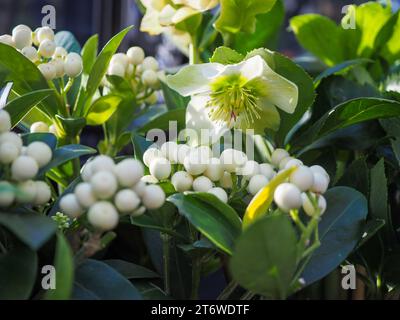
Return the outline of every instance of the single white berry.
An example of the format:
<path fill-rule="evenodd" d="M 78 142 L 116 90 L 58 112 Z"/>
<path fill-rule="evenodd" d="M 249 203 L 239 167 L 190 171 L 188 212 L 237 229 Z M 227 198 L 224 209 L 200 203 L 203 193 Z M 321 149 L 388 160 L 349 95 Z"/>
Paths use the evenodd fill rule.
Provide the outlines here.
<path fill-rule="evenodd" d="M 153 160 L 150 165 L 149 170 L 152 176 L 159 180 L 163 180 L 168 178 L 170 176 L 171 172 L 171 164 L 169 160 L 160 157 Z"/>
<path fill-rule="evenodd" d="M 206 171 L 204 172 L 204 176 L 208 177 L 211 181 L 217 181 L 221 179 L 224 173 L 223 167 L 219 158 L 211 158 L 207 167 Z"/>
<path fill-rule="evenodd" d="M 45 58 L 51 58 L 55 52 L 56 46 L 55 42 L 51 40 L 45 39 L 45 40 L 41 42 L 38 51 L 39 55 Z"/>
<path fill-rule="evenodd" d="M 52 57 L 54 59 L 59 59 L 64 60 L 68 54 L 67 50 L 64 48 L 59 46 L 55 48 L 55 51 Z"/>
<path fill-rule="evenodd" d="M 183 192 L 191 190 L 193 183 L 193 177 L 185 171 L 179 171 L 175 173 L 174 174 L 171 179 L 171 182 L 177 192 Z"/>
<path fill-rule="evenodd" d="M 126 77 L 125 76 L 125 71 L 126 71 L 123 65 L 119 63 L 114 63 L 110 65 L 108 69 L 108 74 L 112 76 Z"/>
<path fill-rule="evenodd" d="M 7 132 L 11 130 L 11 118 L 8 112 L 0 109 L 0 134 L 3 133 Z"/>
<path fill-rule="evenodd" d="M 138 209 L 134 210 L 131 214 L 132 217 L 137 217 L 143 215 L 146 211 L 146 207 L 142 206 L 141 205 Z"/>
<path fill-rule="evenodd" d="M 146 183 L 144 181 L 140 180 L 132 187 L 132 190 L 140 197 L 142 197 L 144 193 L 146 185 Z"/>
<path fill-rule="evenodd" d="M 151 87 L 155 87 L 158 85 L 159 81 L 158 76 L 156 72 L 152 70 L 145 70 L 143 73 L 141 78 L 144 85 Z"/>
<path fill-rule="evenodd" d="M 62 212 L 71 218 L 77 218 L 82 215 L 84 211 L 82 207 L 81 207 L 75 194 L 71 193 L 62 197 L 60 201 L 59 206 Z"/>
<path fill-rule="evenodd" d="M 93 175 L 92 165 L 93 161 L 88 160 L 82 168 L 81 171 L 81 177 L 84 182 L 90 182 L 90 180 Z"/>
<path fill-rule="evenodd" d="M 20 153 L 20 149 L 15 145 L 11 143 L 7 142 L 5 143 L 0 144 L 0 163 L 5 164 L 9 164 L 13 162 L 19 155 Z"/>
<path fill-rule="evenodd" d="M 45 122 L 39 121 L 37 122 L 35 122 L 31 125 L 30 130 L 31 133 L 45 133 L 49 132 L 49 127 Z"/>
<path fill-rule="evenodd" d="M 12 39 L 14 43 L 16 48 L 21 50 L 25 47 L 31 46 L 32 42 L 32 30 L 28 27 L 24 25 L 18 25 L 13 29 L 12 34 Z"/>
<path fill-rule="evenodd" d="M 51 161 L 52 157 L 52 151 L 50 147 L 45 143 L 44 142 L 36 141 L 28 145 L 26 152 L 26 154 L 36 160 L 40 168 L 44 167 L 46 165 Z"/>
<path fill-rule="evenodd" d="M 11 35 L 4 34 L 6 35 L 1 35 L 0 38 L 0 43 L 10 46 L 15 47 L 15 44 Z"/>
<path fill-rule="evenodd" d="M 115 167 L 114 172 L 120 185 L 124 187 L 131 187 L 137 183 L 144 174 L 144 169 L 142 164 L 138 160 L 132 159 L 125 159 L 118 163 Z"/>
<path fill-rule="evenodd" d="M 35 181 L 29 180 L 25 181 L 18 184 L 18 191 L 16 195 L 16 201 L 21 204 L 28 204 L 33 203 L 37 195 L 37 186 Z"/>
<path fill-rule="evenodd" d="M 7 132 L 0 134 L 0 144 L 5 143 L 10 143 L 15 145 L 19 150 L 22 148 L 23 144 L 22 140 L 20 136 L 14 132 Z"/>
<path fill-rule="evenodd" d="M 303 162 L 301 160 L 297 159 L 292 159 L 290 160 L 286 163 L 284 170 L 285 169 L 289 169 L 293 167 L 298 167 L 303 166 Z"/>
<path fill-rule="evenodd" d="M 312 187 L 314 183 L 314 177 L 313 173 L 308 167 L 304 166 L 300 166 L 291 174 L 289 179 L 291 183 L 295 184 L 302 192 L 306 191 L 312 188 Z"/>
<path fill-rule="evenodd" d="M 50 63 L 55 68 L 56 72 L 56 78 L 60 78 L 64 76 L 65 74 L 65 65 L 64 61 L 58 58 L 57 59 L 53 59 Z"/>
<path fill-rule="evenodd" d="M 225 190 L 219 187 L 215 187 L 207 191 L 207 193 L 213 194 L 215 196 L 221 201 L 225 203 L 229 202 L 228 201 L 228 196 Z"/>
<path fill-rule="evenodd" d="M 144 193 L 142 197 L 142 202 L 145 207 L 152 210 L 160 208 L 164 203 L 165 201 L 165 194 L 161 187 L 157 185 L 150 185 L 145 187 Z"/>
<path fill-rule="evenodd" d="M 213 184 L 211 180 L 208 177 L 202 176 L 198 177 L 193 181 L 193 190 L 197 192 L 206 192 L 211 189 L 213 188 Z"/>
<path fill-rule="evenodd" d="M 116 194 L 114 201 L 117 208 L 121 213 L 130 213 L 137 209 L 140 203 L 140 199 L 134 191 L 130 189 L 123 189 Z"/>
<path fill-rule="evenodd" d="M 259 165 L 260 173 L 261 174 L 265 176 L 270 180 L 276 175 L 276 171 L 275 173 L 274 168 L 271 164 L 267 163 L 263 163 Z"/>
<path fill-rule="evenodd" d="M 145 70 L 151 70 L 156 71 L 159 69 L 159 65 L 157 60 L 154 57 L 148 56 L 143 61 L 141 65 L 144 71 Z"/>
<path fill-rule="evenodd" d="M 316 209 L 313 204 L 313 203 L 307 195 L 308 194 L 304 193 L 302 194 L 303 208 L 304 212 L 308 215 L 312 217 L 316 214 Z M 322 215 L 326 210 L 327 204 L 325 198 L 321 195 L 317 196 L 313 194 L 311 194 L 311 198 L 312 196 L 316 201 L 316 196 L 318 200 L 318 203 L 319 215 Z"/>
<path fill-rule="evenodd" d="M 95 195 L 91 184 L 86 182 L 83 182 L 78 184 L 75 188 L 74 193 L 80 205 L 84 208 L 88 208 L 94 204 L 97 200 Z"/>
<path fill-rule="evenodd" d="M 71 78 L 75 78 L 79 76 L 83 70 L 83 64 L 82 57 L 78 54 L 73 52 L 71 53 L 70 53 L 66 56 L 64 66 L 64 70 L 66 75 Z"/>
<path fill-rule="evenodd" d="M 158 149 L 154 147 L 151 147 L 146 150 L 143 155 L 143 161 L 147 167 L 150 167 L 151 162 L 156 158 L 161 157 L 163 157 L 163 153 Z"/>
<path fill-rule="evenodd" d="M 7 181 L 0 181 L 0 208 L 5 208 L 11 206 L 15 200 L 15 195 L 13 186 Z"/>
<path fill-rule="evenodd" d="M 116 53 L 118 54 L 114 54 L 111 59 L 110 64 L 111 65 L 115 64 L 119 64 L 123 66 L 124 70 L 126 70 L 128 66 L 129 62 L 129 60 L 126 54 L 120 53 Z"/>
<path fill-rule="evenodd" d="M 128 61 L 134 65 L 138 65 L 142 63 L 145 57 L 145 54 L 142 48 L 140 47 L 134 46 L 136 47 L 131 47 L 127 52 Z"/>
<path fill-rule="evenodd" d="M 322 167 L 318 165 L 314 165 L 310 167 L 310 170 L 314 173 L 319 173 L 323 175 L 327 178 L 328 182 L 330 182 L 330 177 L 326 170 Z"/>
<path fill-rule="evenodd" d="M 56 126 L 54 125 L 50 125 L 49 128 L 49 133 L 51 133 L 55 135 L 56 136 L 58 135 Z"/>
<path fill-rule="evenodd" d="M 274 200 L 277 205 L 282 211 L 287 212 L 293 209 L 298 209 L 302 206 L 302 202 L 301 193 L 297 186 L 293 184 L 289 183 L 283 183 L 277 187 L 274 194 Z"/>
<path fill-rule="evenodd" d="M 21 51 L 22 54 L 28 59 L 33 62 L 37 62 L 39 60 L 39 56 L 37 50 L 32 46 L 27 46 L 29 47 L 24 47 Z"/>
<path fill-rule="evenodd" d="M 49 186 L 46 182 L 42 181 L 36 181 L 36 196 L 34 201 L 33 204 L 38 205 L 44 205 L 48 203 L 51 199 L 51 190 Z"/>
<path fill-rule="evenodd" d="M 14 180 L 19 181 L 23 181 L 28 180 L 33 178 L 37 175 L 39 168 L 38 164 L 37 164 L 36 160 L 29 156 L 26 156 L 22 155 L 20 156 L 14 160 L 11 166 L 11 175 Z"/>
<path fill-rule="evenodd" d="M 292 160 L 296 160 L 292 157 L 285 157 L 287 158 L 283 158 L 279 164 L 279 170 L 285 170 L 287 163 L 288 163 Z"/>
<path fill-rule="evenodd" d="M 260 166 L 256 161 L 250 160 L 246 162 L 246 163 L 243 167 L 238 170 L 238 175 L 242 175 L 244 178 L 249 179 L 254 176 L 259 174 L 260 172 Z"/>
<path fill-rule="evenodd" d="M 266 186 L 269 182 L 268 178 L 263 175 L 259 174 L 257 175 L 255 175 L 251 178 L 247 187 L 248 192 L 253 195 L 255 195 Z"/>
<path fill-rule="evenodd" d="M 113 172 L 115 167 L 115 165 L 114 161 L 111 157 L 104 155 L 100 155 L 96 157 L 91 161 L 91 166 L 92 174 L 94 174 L 101 171 L 108 171 Z"/>
<path fill-rule="evenodd" d="M 35 31 L 38 42 L 41 43 L 46 40 L 54 41 L 55 35 L 54 36 L 54 31 L 49 27 L 48 26 L 44 26 L 44 27 L 39 28 L 36 30 Z"/>
<path fill-rule="evenodd" d="M 110 203 L 106 201 L 102 201 L 94 204 L 89 210 L 87 216 L 89 223 L 95 228 L 102 231 L 106 231 L 114 229 L 117 225 L 119 220 L 119 216 L 117 211 L 115 207 Z"/>
<path fill-rule="evenodd" d="M 209 157 L 206 155 L 202 154 L 201 150 L 197 148 L 192 150 L 191 150 L 184 160 L 184 166 L 186 171 L 190 174 L 195 176 L 198 175 L 202 174 L 207 168 L 209 161 Z"/>
<path fill-rule="evenodd" d="M 174 164 L 178 163 L 178 147 L 177 143 L 173 141 L 170 141 L 165 143 L 161 146 L 160 150 L 165 158 L 169 160 L 170 162 Z"/>
<path fill-rule="evenodd" d="M 232 172 L 230 173 L 236 172 L 236 170 L 244 166 L 248 160 L 247 155 L 242 152 L 237 150 L 231 149 L 225 149 L 221 154 L 220 159 L 221 163 L 223 166 L 225 171 Z"/>
<path fill-rule="evenodd" d="M 158 179 L 151 175 L 146 175 L 142 177 L 141 180 L 143 182 L 146 184 L 156 184 L 160 181 Z"/>
<path fill-rule="evenodd" d="M 327 190 L 329 185 L 329 181 L 326 177 L 326 176 L 320 173 L 316 172 L 313 173 L 314 181 L 314 182 L 311 188 L 310 187 L 310 191 L 320 194 L 324 194 Z"/>
<path fill-rule="evenodd" d="M 178 163 L 180 164 L 184 164 L 184 160 L 186 156 L 190 153 L 191 149 L 188 145 L 184 144 L 179 144 L 178 147 Z"/>
<path fill-rule="evenodd" d="M 117 191 L 118 185 L 117 180 L 114 174 L 108 171 L 100 171 L 96 173 L 95 173 L 91 179 L 90 182 L 93 192 L 96 196 L 98 198 L 103 200 L 104 199 L 108 199 L 112 197 L 115 193 Z"/>
<path fill-rule="evenodd" d="M 274 150 L 271 156 L 271 162 L 275 167 L 279 167 L 280 162 L 284 159 L 284 158 L 289 157 L 289 153 L 285 150 L 279 148 Z"/>
<path fill-rule="evenodd" d="M 231 174 L 228 172 L 224 172 L 222 176 L 222 177 L 219 182 L 220 186 L 226 189 L 231 189 L 233 186 L 233 182 Z"/>
<path fill-rule="evenodd" d="M 56 78 L 56 69 L 53 64 L 48 63 L 45 63 L 38 65 L 38 68 L 41 73 L 46 80 L 50 81 Z"/>

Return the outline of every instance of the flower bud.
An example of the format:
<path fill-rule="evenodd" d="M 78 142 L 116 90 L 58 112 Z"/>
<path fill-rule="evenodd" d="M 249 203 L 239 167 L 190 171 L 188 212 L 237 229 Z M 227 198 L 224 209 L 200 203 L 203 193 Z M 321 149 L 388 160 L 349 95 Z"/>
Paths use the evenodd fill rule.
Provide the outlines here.
<path fill-rule="evenodd" d="M 54 36 L 54 31 L 49 27 L 48 26 L 44 26 L 44 27 L 39 28 L 35 31 L 38 42 L 41 43 L 45 41 L 45 40 L 54 41 L 55 35 Z"/>
<path fill-rule="evenodd" d="M 13 29 L 12 34 L 12 39 L 14 43 L 16 48 L 21 50 L 25 47 L 31 46 L 32 42 L 32 32 L 30 28 L 24 25 L 18 25 Z"/>
<path fill-rule="evenodd" d="M 39 55 L 45 58 L 51 58 L 55 52 L 56 46 L 55 42 L 51 40 L 45 39 L 45 40 L 41 42 L 38 51 Z"/>
<path fill-rule="evenodd" d="M 70 53 L 66 56 L 64 66 L 64 70 L 66 75 L 71 78 L 75 78 L 79 76 L 83 70 L 83 63 L 82 59 L 80 55 L 74 52 Z"/>
<path fill-rule="evenodd" d="M 35 63 L 35 62 L 39 61 L 39 56 L 37 50 L 32 46 L 27 46 L 29 47 L 24 47 L 21 51 L 21 52 L 26 58 L 30 60 L 30 61 Z"/>
<path fill-rule="evenodd" d="M 41 73 L 46 80 L 50 81 L 56 78 L 56 69 L 52 64 L 48 63 L 45 63 L 38 65 L 38 68 Z"/>
<path fill-rule="evenodd" d="M 127 52 L 128 61 L 134 65 L 138 65 L 142 63 L 145 57 L 145 54 L 142 48 L 137 46 L 135 47 L 131 47 Z"/>
<path fill-rule="evenodd" d="M 215 196 L 221 201 L 225 203 L 229 202 L 228 201 L 228 196 L 224 189 L 223 189 L 219 187 L 217 187 L 210 189 L 207 193 L 213 194 Z"/>

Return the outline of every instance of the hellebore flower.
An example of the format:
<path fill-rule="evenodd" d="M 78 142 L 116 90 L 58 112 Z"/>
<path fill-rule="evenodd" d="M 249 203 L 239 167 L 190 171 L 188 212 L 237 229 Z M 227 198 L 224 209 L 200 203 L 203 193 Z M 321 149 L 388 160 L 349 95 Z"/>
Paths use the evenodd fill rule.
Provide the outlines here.
<path fill-rule="evenodd" d="M 167 84 L 173 89 L 183 96 L 191 96 L 192 98 L 187 108 L 186 117 L 186 127 L 198 131 L 202 129 L 211 129 L 213 138 L 218 139 L 224 131 L 232 128 L 241 130 L 254 129 L 256 134 L 262 134 L 268 128 L 276 131 L 279 127 L 280 119 L 278 108 L 288 113 L 294 112 L 298 102 L 298 89 L 295 84 L 273 71 L 261 56 L 254 56 L 237 64 L 229 65 L 224 65 L 217 63 L 210 63 L 186 66 L 176 74 L 167 77 Z"/>

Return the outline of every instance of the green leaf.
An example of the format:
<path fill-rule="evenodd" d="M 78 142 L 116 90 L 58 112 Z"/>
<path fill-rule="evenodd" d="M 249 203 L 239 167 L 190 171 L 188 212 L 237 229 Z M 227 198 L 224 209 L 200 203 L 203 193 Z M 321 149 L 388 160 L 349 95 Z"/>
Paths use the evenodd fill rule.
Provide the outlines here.
<path fill-rule="evenodd" d="M 138 289 L 142 295 L 145 301 L 146 300 L 172 300 L 172 298 L 167 296 L 159 287 L 152 283 L 151 282 L 139 281 L 135 280 L 137 281 L 134 281 L 134 284 Z"/>
<path fill-rule="evenodd" d="M 275 140 L 278 145 L 284 145 L 285 141 L 289 138 L 288 135 L 292 129 L 300 120 L 313 103 L 315 98 L 315 94 L 313 82 L 311 78 L 303 69 L 288 58 L 276 52 L 270 51 L 266 49 L 258 49 L 251 52 L 247 55 L 246 59 L 256 55 L 261 55 L 268 64 L 274 71 L 297 85 L 299 93 L 298 104 L 294 113 L 292 114 L 288 114 L 280 110 L 279 111 L 281 119 L 280 128 L 276 135 Z"/>
<path fill-rule="evenodd" d="M 104 264 L 105 263 L 116 270 L 126 278 L 130 280 L 133 279 L 148 279 L 159 278 L 160 276 L 156 273 L 153 271 L 139 265 L 129 262 L 122 260 L 113 259 L 109 260 L 104 260 Z"/>
<path fill-rule="evenodd" d="M 256 15 L 265 13 L 270 11 L 275 4 L 276 0 L 221 0 L 221 13 L 215 24 L 215 28 L 222 33 L 234 33 L 242 32 L 253 33 L 256 29 Z"/>
<path fill-rule="evenodd" d="M 54 235 L 57 230 L 57 226 L 55 222 L 51 219 L 45 216 L 37 214 L 32 213 L 14 214 L 8 214 L 2 213 L 0 216 L 0 224 L 6 228 L 10 231 L 21 241 L 25 244 L 31 249 L 36 251 Z"/>
<path fill-rule="evenodd" d="M 297 16 L 290 20 L 290 25 L 297 39 L 302 46 L 320 59 L 329 66 L 333 66 L 338 64 L 345 60 L 345 56 L 343 50 L 343 43 L 341 30 L 332 20 L 323 16 L 316 14 L 307 14 L 303 15 Z"/>
<path fill-rule="evenodd" d="M 142 162 L 143 162 L 143 156 L 144 152 L 155 142 L 149 141 L 144 137 L 134 132 L 132 134 L 132 143 L 134 151 L 134 155 L 136 159 Z"/>
<path fill-rule="evenodd" d="M 214 196 L 210 194 L 202 193 L 196 193 L 186 194 L 178 193 L 169 197 L 167 200 L 175 205 L 178 209 L 180 214 L 184 216 L 204 235 L 222 251 L 230 255 L 232 254 L 234 244 L 241 232 L 241 220 L 235 211 L 229 206 L 223 203 Z"/>
<path fill-rule="evenodd" d="M 210 58 L 210 62 L 214 63 L 218 63 L 226 65 L 239 63 L 243 60 L 244 60 L 245 56 L 230 48 L 223 46 L 222 47 L 218 47 L 214 52 L 212 57 Z"/>
<path fill-rule="evenodd" d="M 161 82 L 161 87 L 166 106 L 167 106 L 168 110 L 178 109 L 182 109 L 186 108 L 190 100 L 190 97 L 184 97 L 179 94 L 179 93 L 172 89 L 166 84 L 162 81 Z"/>
<path fill-rule="evenodd" d="M 396 22 L 393 27 L 392 34 L 391 38 L 385 43 L 382 49 L 381 54 L 388 62 L 391 66 L 396 60 L 398 60 L 400 52 L 400 44 L 398 40 L 400 36 L 400 15 L 398 14 L 394 16 L 396 17 Z"/>
<path fill-rule="evenodd" d="M 323 278 L 342 263 L 353 250 L 362 236 L 368 211 L 368 204 L 366 198 L 359 192 L 353 189 L 346 187 L 336 187 L 329 190 L 325 195 L 327 202 L 327 210 L 323 215 L 319 224 L 319 232 L 321 245 L 312 255 L 305 268 L 301 277 L 305 280 L 306 286 Z"/>
<path fill-rule="evenodd" d="M 34 64 L 23 55 L 13 48 L 7 45 L 0 44 L 0 74 L 5 74 L 6 76 L 5 82 L 9 81 L 13 82 L 12 90 L 20 96 L 30 93 L 37 90 L 50 89 L 47 82 L 35 64 Z M 56 114 L 61 107 L 60 100 L 53 95 L 51 95 L 43 101 L 38 107 L 49 116 L 52 117 Z"/>
<path fill-rule="evenodd" d="M 54 266 L 56 270 L 56 289 L 47 290 L 44 297 L 45 300 L 65 300 L 69 299 L 72 293 L 74 273 L 74 263 L 72 251 L 66 239 L 62 233 L 58 231 L 57 236 L 57 242 L 55 255 L 54 260 Z"/>
<path fill-rule="evenodd" d="M 246 289 L 254 293 L 257 293 L 273 299 L 284 299 L 288 296 L 290 284 L 296 268 L 297 251 L 296 246 L 297 240 L 296 233 L 287 215 L 279 214 L 277 215 L 269 215 L 257 221 L 246 229 L 239 238 L 236 244 L 233 256 L 231 260 L 230 267 L 234 280 Z"/>
<path fill-rule="evenodd" d="M 98 35 L 96 34 L 89 38 L 86 42 L 82 49 L 81 54 L 83 62 L 83 74 L 88 75 L 89 75 L 96 60 L 97 55 L 98 51 Z"/>
<path fill-rule="evenodd" d="M 73 299 L 94 300 L 92 299 L 105 300 L 141 300 L 142 298 L 140 293 L 133 284 L 132 284 L 113 268 L 102 262 L 96 260 L 88 259 L 79 266 L 76 271 L 73 295 Z"/>
<path fill-rule="evenodd" d="M 398 118 L 392 118 L 390 119 L 383 119 L 379 121 L 381 125 L 391 139 L 390 138 L 392 148 L 398 162 L 400 166 L 400 119 Z"/>
<path fill-rule="evenodd" d="M 21 136 L 24 145 L 28 145 L 36 141 L 44 142 L 45 143 L 53 150 L 56 148 L 57 144 L 57 139 L 53 134 L 49 133 L 27 133 L 29 134 L 24 134 Z"/>
<path fill-rule="evenodd" d="M 19 97 L 14 99 L 10 101 L 6 104 L 5 109 L 11 116 L 11 122 L 13 127 L 35 106 L 55 92 L 51 89 L 45 89 L 43 90 L 39 90 L 31 92 Z"/>
<path fill-rule="evenodd" d="M 353 161 L 350 165 L 346 170 L 343 175 L 340 179 L 336 184 L 338 186 L 344 186 L 353 188 L 361 192 L 368 198 L 369 192 L 369 169 L 365 157 L 361 157 Z"/>
<path fill-rule="evenodd" d="M 104 124 L 113 114 L 117 109 L 122 99 L 118 96 L 112 95 L 106 95 L 96 100 L 87 111 L 86 120 L 88 125 L 94 126 Z"/>
<path fill-rule="evenodd" d="M 180 108 L 181 109 L 176 109 L 165 112 L 160 115 L 158 114 L 154 116 L 147 120 L 145 124 L 136 131 L 145 135 L 149 130 L 154 129 L 162 130 L 167 131 L 170 129 L 170 124 L 173 120 L 177 122 L 177 130 L 178 132 L 186 127 L 185 116 L 186 118 L 186 109 Z"/>
<path fill-rule="evenodd" d="M 87 110 L 91 106 L 91 101 L 99 86 L 103 78 L 107 71 L 109 63 L 112 57 L 116 52 L 122 41 L 126 35 L 132 28 L 132 26 L 126 28 L 113 37 L 109 41 L 102 50 L 98 56 L 91 70 L 84 93 L 81 96 L 77 101 L 78 104 L 76 110 L 78 110 L 78 115 L 85 114 Z"/>
<path fill-rule="evenodd" d="M 38 259 L 36 253 L 28 248 L 17 243 L 9 252 L 0 255 L 0 300 L 15 300 L 28 299 L 30 296 L 34 286 L 38 267 Z"/>

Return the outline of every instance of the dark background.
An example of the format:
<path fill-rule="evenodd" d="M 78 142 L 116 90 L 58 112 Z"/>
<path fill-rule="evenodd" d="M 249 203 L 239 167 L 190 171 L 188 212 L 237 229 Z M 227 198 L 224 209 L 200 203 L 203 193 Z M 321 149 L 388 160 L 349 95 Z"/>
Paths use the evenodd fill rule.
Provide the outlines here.
<path fill-rule="evenodd" d="M 132 45 L 139 45 L 143 47 L 148 55 L 154 55 L 161 60 L 162 65 L 173 66 L 179 64 L 185 59 L 176 51 L 161 37 L 152 37 L 139 31 L 141 13 L 135 0 L 0 0 L 0 34 L 11 33 L 13 26 L 23 23 L 29 26 L 33 29 L 39 26 L 43 17 L 41 10 L 44 5 L 53 5 L 56 9 L 56 22 L 57 30 L 68 30 L 74 33 L 82 45 L 91 35 L 97 33 L 100 37 L 101 46 L 114 34 L 130 24 L 136 26 L 135 30 L 129 33 L 123 44 L 121 49 L 126 49 Z M 301 54 L 302 50 L 297 44 L 292 34 L 287 31 L 288 19 L 293 16 L 304 13 L 320 13 L 339 21 L 343 15 L 341 13 L 343 6 L 350 4 L 359 4 L 367 1 L 331 0 L 285 0 L 287 14 L 285 24 L 279 39 L 279 50 L 290 56 L 295 56 Z M 400 0 L 394 0 L 393 3 L 398 5 Z"/>

